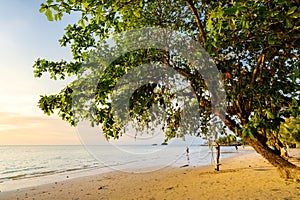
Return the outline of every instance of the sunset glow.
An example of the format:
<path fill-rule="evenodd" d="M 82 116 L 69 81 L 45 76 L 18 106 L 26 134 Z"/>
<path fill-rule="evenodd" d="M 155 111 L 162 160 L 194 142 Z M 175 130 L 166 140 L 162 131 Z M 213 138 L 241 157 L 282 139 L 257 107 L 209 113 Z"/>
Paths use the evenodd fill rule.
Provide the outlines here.
<path fill-rule="evenodd" d="M 43 0 L 27 1 L 18 0 L 2 3 L 0 10 L 0 23 L 1 27 L 0 38 L 0 94 L 0 145 L 29 144 L 80 144 L 79 138 L 76 133 L 75 128 L 71 128 L 67 123 L 62 121 L 56 115 L 49 117 L 44 115 L 37 106 L 37 103 L 40 95 L 53 93 L 58 91 L 67 84 L 70 80 L 64 81 L 57 81 L 49 80 L 46 73 L 44 78 L 39 79 L 34 78 L 32 66 L 35 60 L 40 57 L 44 57 L 52 60 L 67 59 L 71 59 L 71 54 L 69 50 L 60 46 L 58 41 L 63 34 L 65 25 L 76 21 L 74 16 L 66 16 L 61 22 L 49 22 L 44 15 L 39 13 L 39 7 Z"/>

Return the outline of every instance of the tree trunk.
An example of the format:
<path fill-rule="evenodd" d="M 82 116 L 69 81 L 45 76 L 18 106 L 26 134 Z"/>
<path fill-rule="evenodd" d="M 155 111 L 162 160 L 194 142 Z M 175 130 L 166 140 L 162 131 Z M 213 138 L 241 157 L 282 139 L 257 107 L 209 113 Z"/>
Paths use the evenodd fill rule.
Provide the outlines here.
<path fill-rule="evenodd" d="M 278 155 L 266 145 L 262 143 L 258 140 L 256 139 L 252 140 L 249 138 L 243 138 L 247 143 L 253 147 L 255 151 L 267 160 L 269 161 L 269 163 L 276 167 L 280 173 L 281 177 L 287 179 L 293 179 L 299 182 L 300 178 L 300 167 L 297 166 L 291 163 L 283 158 L 279 155 Z"/>
<path fill-rule="evenodd" d="M 216 145 L 216 163 L 215 170 L 218 171 L 219 171 L 219 167 L 220 163 L 219 161 L 220 157 L 220 146 L 217 142 Z"/>

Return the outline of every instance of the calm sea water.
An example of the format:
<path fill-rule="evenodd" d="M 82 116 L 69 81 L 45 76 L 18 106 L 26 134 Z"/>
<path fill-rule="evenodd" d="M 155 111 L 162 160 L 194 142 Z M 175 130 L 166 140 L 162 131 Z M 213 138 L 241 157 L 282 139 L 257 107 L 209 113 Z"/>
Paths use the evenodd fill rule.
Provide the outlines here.
<path fill-rule="evenodd" d="M 147 172 L 160 169 L 167 166 L 173 166 L 178 167 L 189 164 L 189 166 L 200 166 L 214 164 L 214 153 L 208 147 L 202 146 L 189 146 L 188 158 L 186 154 L 186 146 L 182 145 L 159 145 L 155 146 L 147 145 L 127 145 L 117 146 L 109 145 L 85 147 L 78 145 L 74 146 L 0 146 L 0 191 L 4 191 L 26 187 L 46 183 L 62 180 L 69 178 L 78 177 L 95 173 L 102 173 L 115 170 L 119 170 L 138 173 Z M 221 159 L 238 154 L 233 147 L 222 147 Z"/>

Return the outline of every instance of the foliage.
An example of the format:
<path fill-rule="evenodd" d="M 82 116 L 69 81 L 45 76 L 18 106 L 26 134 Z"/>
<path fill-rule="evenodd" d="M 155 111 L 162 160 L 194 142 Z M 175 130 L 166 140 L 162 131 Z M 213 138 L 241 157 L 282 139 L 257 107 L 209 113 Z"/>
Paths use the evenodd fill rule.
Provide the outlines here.
<path fill-rule="evenodd" d="M 209 46 L 218 63 L 219 67 L 226 75 L 227 96 L 229 104 L 227 124 L 233 124 L 231 120 L 235 117 L 239 119 L 239 123 L 234 127 L 240 137 L 258 138 L 263 141 L 273 137 L 278 133 L 280 124 L 284 118 L 296 113 L 299 109 L 299 46 L 296 44 L 299 43 L 299 9 L 297 9 L 296 2 L 290 1 L 272 1 L 274 2 L 257 1 L 254 5 L 252 1 L 234 3 L 235 7 L 228 4 L 217 7 L 208 20 L 208 27 L 211 33 Z M 213 20 L 213 25 L 209 22 Z"/>
<path fill-rule="evenodd" d="M 222 145 L 224 145 L 237 144 L 237 141 L 236 136 L 230 134 L 226 136 L 222 136 L 217 139 L 216 142 Z"/>
<path fill-rule="evenodd" d="M 286 119 L 285 122 L 282 122 L 279 133 L 279 138 L 282 142 L 283 143 L 291 146 L 294 144 L 300 144 L 300 120 L 299 115 L 297 118 L 291 117 Z"/>
<path fill-rule="evenodd" d="M 63 78 L 68 75 L 78 75 L 82 66 L 86 61 L 88 54 L 112 34 L 143 27 L 155 27 L 173 29 L 195 40 L 205 48 L 213 59 L 222 75 L 226 93 L 227 108 L 225 122 L 226 126 L 238 136 L 252 145 L 257 145 L 257 152 L 267 147 L 268 140 L 279 141 L 279 132 L 281 124 L 287 118 L 292 117 L 297 118 L 300 111 L 300 58 L 299 39 L 300 17 L 299 2 L 295 0 L 253 1 L 223 1 L 163 0 L 150 1 L 146 0 L 118 0 L 114 1 L 90 0 L 49 0 L 41 6 L 41 10 L 49 20 L 58 20 L 62 18 L 64 13 L 81 12 L 81 18 L 76 24 L 67 26 L 65 36 L 59 41 L 62 46 L 70 45 L 73 54 L 74 62 L 68 63 L 64 61 L 56 62 L 51 62 L 41 59 L 37 60 L 34 66 L 36 76 L 41 77 L 43 73 L 47 72 L 51 74 L 51 78 Z M 121 128 L 114 119 L 109 97 L 113 88 L 121 76 L 140 64 L 156 61 L 177 71 L 187 79 L 196 93 L 198 104 L 203 122 L 199 133 L 206 134 L 208 123 L 213 117 L 210 109 L 211 100 L 203 96 L 208 89 L 200 74 L 196 74 L 186 62 L 175 62 L 179 55 L 173 55 L 169 52 L 150 48 L 129 52 L 115 60 L 113 64 L 109 66 L 98 84 L 95 104 L 101 104 L 94 114 L 86 113 L 83 117 L 90 120 L 92 124 L 103 124 L 103 130 L 107 137 L 119 137 Z M 178 120 L 170 120 L 176 113 L 181 117 L 179 109 L 162 102 L 163 86 L 149 84 L 137 90 L 131 102 L 130 113 L 133 118 L 146 122 L 149 116 L 144 114 L 152 104 L 157 104 L 161 111 L 166 105 L 173 112 L 169 116 L 169 126 L 172 130 L 167 137 L 169 138 L 177 136 L 176 131 Z M 60 94 L 40 97 L 39 107 L 47 114 L 51 114 L 54 110 L 58 110 L 61 117 L 75 125 L 77 121 L 72 110 L 72 84 L 62 90 Z M 105 55 L 108 46 L 104 46 L 101 52 Z M 97 64 L 103 62 L 94 60 Z M 77 83 L 72 83 L 75 88 Z"/>

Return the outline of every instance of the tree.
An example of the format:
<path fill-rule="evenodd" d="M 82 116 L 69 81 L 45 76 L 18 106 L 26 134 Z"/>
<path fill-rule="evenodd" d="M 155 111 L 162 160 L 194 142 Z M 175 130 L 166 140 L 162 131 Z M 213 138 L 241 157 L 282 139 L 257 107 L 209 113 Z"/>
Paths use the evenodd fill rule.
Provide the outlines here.
<path fill-rule="evenodd" d="M 284 119 L 291 116 L 296 118 L 300 112 L 299 91 L 300 82 L 299 41 L 300 12 L 297 0 L 254 1 L 227 1 L 159 0 L 155 1 L 139 0 L 96 1 L 82 0 L 59 0 L 55 2 L 49 0 L 41 6 L 40 11 L 45 13 L 49 20 L 60 20 L 65 13 L 80 12 L 82 17 L 76 24 L 67 26 L 65 36 L 59 41 L 62 46 L 70 45 L 73 54 L 74 62 L 60 61 L 56 62 L 39 59 L 34 63 L 35 77 L 41 77 L 43 73 L 48 72 L 53 79 L 59 78 L 63 79 L 68 75 L 78 75 L 90 52 L 112 34 L 144 27 L 157 27 L 175 30 L 197 41 L 209 54 L 222 74 L 227 106 L 224 122 L 229 129 L 250 145 L 280 171 L 283 177 L 299 179 L 299 167 L 280 157 L 279 153 L 268 147 L 268 141 L 273 138 L 278 139 L 280 126 Z M 171 52 L 150 48 L 135 50 L 124 55 L 114 61 L 104 72 L 103 76 L 98 84 L 94 105 L 101 104 L 101 108 L 94 106 L 94 112 L 81 113 L 82 118 L 90 120 L 93 125 L 101 124 L 106 137 L 119 138 L 123 126 L 114 120 L 112 106 L 108 100 L 118 80 L 128 71 L 141 64 L 155 61 L 177 71 L 188 80 L 196 95 L 197 105 L 200 111 L 199 126 L 193 126 L 190 131 L 195 130 L 196 135 L 206 135 L 208 123 L 214 118 L 211 107 L 213 101 L 205 96 L 208 87 L 200 74 L 192 70 L 188 62 Z M 165 95 L 166 88 L 162 85 L 148 84 L 136 90 L 130 101 L 129 111 L 131 117 L 141 124 L 148 124 L 151 118 L 147 111 L 154 103 L 161 110 L 167 108 L 167 127 L 165 131 L 167 139 L 178 136 L 178 124 L 182 115 L 179 108 L 170 103 L 175 98 L 171 93 Z M 39 106 L 45 113 L 50 114 L 57 110 L 62 119 L 74 125 L 79 121 L 74 115 L 72 108 L 72 101 L 74 89 L 78 83 L 74 83 L 62 89 L 59 94 L 40 97 Z M 105 53 L 105 45 L 98 53 Z M 283 144 L 277 140 L 277 149 Z"/>
<path fill-rule="evenodd" d="M 219 138 L 215 141 L 221 145 L 237 145 L 238 143 L 236 137 L 233 135 L 229 134 L 229 135 L 219 137 Z"/>

